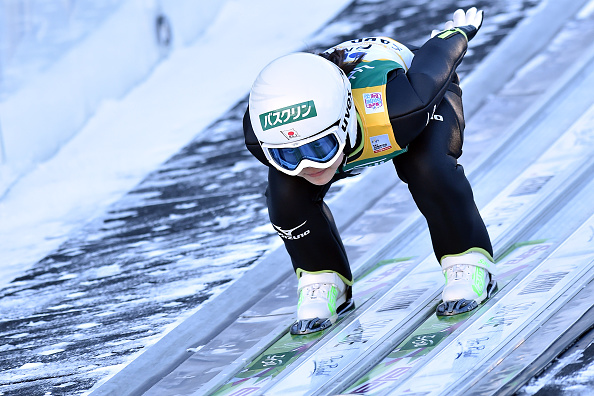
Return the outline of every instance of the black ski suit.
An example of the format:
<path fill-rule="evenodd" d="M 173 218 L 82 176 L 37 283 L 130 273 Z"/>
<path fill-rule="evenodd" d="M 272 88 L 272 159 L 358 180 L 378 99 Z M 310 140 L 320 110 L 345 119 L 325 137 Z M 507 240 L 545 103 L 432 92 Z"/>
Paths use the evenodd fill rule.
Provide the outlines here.
<path fill-rule="evenodd" d="M 446 38 L 432 38 L 414 52 L 414 58 L 408 72 L 398 68 L 388 74 L 385 93 L 389 116 L 396 141 L 401 148 L 409 147 L 407 151 L 392 159 L 399 178 L 407 184 L 415 202 L 427 221 L 435 254 L 439 261 L 445 255 L 460 254 L 472 248 L 480 248 L 492 255 L 492 247 L 488 233 L 474 201 L 472 190 L 461 165 L 457 161 L 462 153 L 464 122 L 461 94 L 456 69 L 467 50 L 467 38 L 459 33 Z M 243 124 L 246 146 L 254 156 L 269 167 L 267 198 L 270 220 L 282 237 L 295 269 L 308 272 L 335 271 L 348 281 L 353 281 L 346 253 L 331 213 L 323 200 L 332 182 L 344 177 L 340 169 L 331 182 L 324 186 L 317 186 L 300 177 L 286 175 L 268 164 L 251 126 L 249 114 L 246 110 Z M 358 137 L 360 142 L 362 132 L 359 126 Z M 353 149 L 347 146 L 346 155 Z"/>

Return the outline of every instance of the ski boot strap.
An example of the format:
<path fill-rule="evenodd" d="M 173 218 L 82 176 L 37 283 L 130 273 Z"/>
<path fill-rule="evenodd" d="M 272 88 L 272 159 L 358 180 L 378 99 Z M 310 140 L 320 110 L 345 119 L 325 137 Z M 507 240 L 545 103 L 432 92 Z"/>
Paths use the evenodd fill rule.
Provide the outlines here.
<path fill-rule="evenodd" d="M 308 286 L 315 284 L 330 284 L 335 285 L 341 294 L 345 291 L 346 285 L 337 273 L 333 272 L 312 273 L 302 272 L 298 285 L 298 293 L 300 293 L 302 289 Z"/>
<path fill-rule="evenodd" d="M 480 252 L 476 251 L 470 251 L 460 255 L 445 256 L 441 261 L 442 272 L 444 273 L 450 268 L 455 265 L 471 265 L 482 268 L 486 270 L 492 275 L 494 274 L 494 263 L 484 254 Z"/>

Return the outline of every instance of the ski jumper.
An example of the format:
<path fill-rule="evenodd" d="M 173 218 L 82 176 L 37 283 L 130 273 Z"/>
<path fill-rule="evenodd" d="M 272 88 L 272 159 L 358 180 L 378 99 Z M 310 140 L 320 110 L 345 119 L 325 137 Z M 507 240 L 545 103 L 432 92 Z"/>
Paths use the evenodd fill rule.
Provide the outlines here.
<path fill-rule="evenodd" d="M 474 201 L 472 190 L 461 165 L 456 161 L 462 154 L 464 123 L 461 95 L 456 69 L 466 52 L 467 40 L 463 33 L 453 32 L 429 40 L 412 54 L 407 47 L 391 39 L 376 37 L 349 41 L 332 48 L 344 49 L 349 60 L 363 56 L 362 60 L 349 76 L 359 121 L 356 144 L 345 148 L 346 160 L 330 183 L 323 186 L 314 185 L 299 176 L 290 176 L 277 170 L 268 163 L 251 126 L 248 111 L 245 115 L 243 124 L 246 146 L 257 159 L 269 166 L 268 183 L 266 194 L 270 220 L 284 242 L 298 277 L 302 271 L 312 273 L 334 271 L 348 284 L 352 284 L 352 275 L 345 249 L 331 213 L 323 199 L 333 182 L 349 175 L 358 168 L 375 165 L 391 160 L 400 179 L 406 183 L 417 206 L 427 221 L 435 254 L 438 260 L 447 255 L 457 255 L 472 249 L 480 249 L 492 256 L 492 247 L 486 228 Z"/>

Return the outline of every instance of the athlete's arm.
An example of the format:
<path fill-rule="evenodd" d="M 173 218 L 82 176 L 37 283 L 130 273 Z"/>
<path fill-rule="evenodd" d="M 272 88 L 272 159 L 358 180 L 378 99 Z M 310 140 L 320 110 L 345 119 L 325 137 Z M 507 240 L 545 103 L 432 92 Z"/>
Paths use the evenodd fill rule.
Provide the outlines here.
<path fill-rule="evenodd" d="M 435 107 L 440 103 L 455 75 L 456 70 L 467 50 L 467 38 L 462 32 L 455 31 L 451 36 L 444 39 L 437 36 L 429 40 L 416 52 L 410 68 L 407 73 L 402 69 L 397 69 L 388 78 L 386 93 L 389 114 L 396 140 L 400 147 L 405 147 L 424 129 L 433 113 Z"/>
<path fill-rule="evenodd" d="M 440 102 L 453 81 L 457 83 L 456 69 L 466 52 L 468 43 L 477 33 L 483 23 L 483 12 L 473 7 L 465 12 L 461 8 L 453 14 L 453 20 L 446 22 L 444 31 L 433 30 L 431 37 L 416 53 L 410 68 L 406 73 L 401 69 L 394 71 L 388 80 L 386 93 L 388 109 L 396 140 L 401 147 L 408 145 L 423 129 L 429 121 L 436 107 Z"/>

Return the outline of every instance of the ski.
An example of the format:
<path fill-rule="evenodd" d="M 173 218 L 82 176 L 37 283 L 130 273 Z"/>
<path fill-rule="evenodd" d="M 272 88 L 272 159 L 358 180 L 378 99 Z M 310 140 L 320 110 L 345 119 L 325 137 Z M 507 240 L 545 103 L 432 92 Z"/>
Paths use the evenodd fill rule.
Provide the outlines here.
<path fill-rule="evenodd" d="M 415 373 L 397 384 L 394 388 L 382 394 L 409 394 L 442 395 L 465 394 L 464 390 L 470 383 L 478 381 L 480 374 L 477 369 L 488 362 L 496 353 L 505 355 L 510 353 L 530 335 L 546 322 L 553 313 L 561 309 L 576 294 L 593 279 L 594 249 L 589 241 L 594 223 L 593 215 L 543 261 L 518 283 L 514 284 L 505 295 L 480 311 L 474 321 L 466 328 L 456 334 L 449 342 L 447 347 L 441 349 L 421 365 Z M 488 371 L 495 363 L 491 361 L 483 371 Z M 548 307 L 553 307 L 544 314 Z"/>
<path fill-rule="evenodd" d="M 351 315 L 363 306 L 378 293 L 388 288 L 400 276 L 416 264 L 413 258 L 399 258 L 401 259 L 385 260 L 380 262 L 360 277 L 353 286 L 353 291 L 356 308 L 354 312 L 349 312 L 342 317 L 330 328 L 316 333 L 296 336 L 290 334 L 287 328 L 276 340 L 254 359 L 250 360 L 248 364 L 244 366 L 232 378 L 217 389 L 213 394 L 218 396 L 227 395 L 246 395 L 254 393 L 260 390 L 274 378 L 326 336 L 334 330 Z"/>
<path fill-rule="evenodd" d="M 332 378 L 374 349 L 378 345 L 384 343 L 408 322 L 411 327 L 418 325 L 423 319 L 434 311 L 435 307 L 429 304 L 437 297 L 443 284 L 443 277 L 436 267 L 433 256 L 428 256 L 412 271 L 408 273 L 393 287 L 345 325 L 338 328 L 323 343 L 295 362 L 289 373 L 280 376 L 278 380 L 263 389 L 264 394 L 300 395 L 310 394 L 321 387 Z"/>
<path fill-rule="evenodd" d="M 453 333 L 467 322 L 477 313 L 478 309 L 465 314 L 448 317 L 439 317 L 433 314 L 409 336 L 365 375 L 341 393 L 348 394 L 376 395 L 402 381 L 410 371 L 423 362 L 425 357 L 433 351 Z M 503 289 L 522 271 L 533 266 L 552 246 L 551 242 L 541 241 L 533 241 L 514 245 L 497 263 L 497 267 L 500 272 L 498 279 L 499 290 Z"/>
<path fill-rule="evenodd" d="M 594 281 L 591 282 L 567 301 L 562 308 L 554 312 L 550 318 L 526 339 L 522 338 L 521 346 L 510 352 L 503 350 L 494 355 L 490 360 L 477 369 L 477 375 L 473 381 L 465 381 L 464 387 L 461 391 L 478 395 L 514 394 L 536 375 L 546 376 L 545 372 L 556 373 L 551 375 L 557 377 L 555 383 L 565 383 L 559 373 L 559 366 L 548 368 L 551 363 L 558 358 L 562 361 L 577 350 L 584 350 L 592 341 L 593 334 L 589 331 L 594 321 Z M 573 294 L 575 290 L 569 289 L 565 293 Z M 555 310 L 555 306 L 551 305 L 546 310 Z M 583 367 L 587 367 L 587 362 L 582 360 Z M 547 311 L 540 315 L 548 315 Z"/>
<path fill-rule="evenodd" d="M 355 394 L 378 395 L 388 394 L 389 389 L 411 376 L 420 366 L 425 365 L 430 355 L 447 343 L 451 343 L 450 335 L 469 322 L 476 313 L 470 313 L 465 316 L 442 319 L 432 316 L 411 335 L 363 376 L 355 380 L 356 375 L 351 377 L 353 384 L 346 388 L 344 394 Z M 562 244 L 563 248 L 555 252 L 555 257 L 575 249 L 575 253 L 583 253 L 583 257 L 563 259 L 560 264 L 547 258 L 547 264 L 537 267 L 532 277 L 521 277 L 523 283 L 533 282 L 524 288 L 521 295 L 537 295 L 549 286 L 553 286 L 566 275 L 562 270 L 566 262 L 574 270 L 578 270 L 576 281 L 581 285 L 592 277 L 580 275 L 587 273 L 591 267 L 589 260 L 591 251 L 587 249 L 583 252 L 583 247 L 588 245 L 588 240 L 591 236 L 592 218 L 583 225 L 579 223 L 570 230 L 580 227 Z M 511 272 L 506 268 L 513 260 L 532 258 L 529 265 L 532 266 L 541 259 L 535 253 L 551 250 L 552 244 L 547 242 L 516 245 L 513 252 L 499 260 L 497 267 L 505 272 L 498 275 L 500 289 L 505 290 L 511 280 Z M 536 190 L 535 183 L 526 183 L 525 181 L 519 184 L 524 186 L 533 185 L 530 189 L 520 189 L 516 186 L 509 186 L 516 193 L 509 196 L 511 208 L 523 206 L 512 199 L 524 199 L 525 194 L 517 194 L 518 191 Z M 575 292 L 558 299 L 559 293 L 553 296 L 554 303 L 544 303 L 550 312 L 540 320 L 545 321 L 551 315 L 556 314 L 557 310 L 550 307 L 556 304 L 562 304 L 573 296 Z M 512 372 L 519 372 L 522 366 L 508 362 L 506 372 L 498 377 L 498 384 L 504 384 Z M 575 177 L 574 187 L 555 191 L 562 195 L 567 190 L 574 192 L 581 187 L 579 174 L 592 171 L 591 167 L 585 166 Z M 538 180 L 542 177 L 536 170 L 547 168 L 539 166 L 528 170 L 532 178 Z M 508 353 L 503 345 L 496 356 L 499 363 Z M 493 369 L 496 364 L 491 361 L 478 377 L 485 375 Z M 456 391 L 463 388 L 468 390 L 469 382 L 465 381 L 456 384 Z M 512 292 L 511 296 L 494 296 L 495 301 L 500 298 L 505 299 L 520 300 Z M 568 214 L 558 221 L 566 222 L 575 216 Z M 584 188 L 585 197 L 592 188 Z M 337 386 L 333 390 L 344 390 L 344 386 Z M 570 288 L 578 290 L 583 286 L 574 286 Z M 578 260 L 578 265 L 576 269 L 574 260 Z M 552 228 L 560 229 L 553 224 Z M 349 381 L 345 378 L 342 384 Z M 569 212 L 566 207 L 563 212 Z M 480 345 L 481 350 L 486 346 Z M 499 313 L 506 313 L 505 309 Z M 492 223 L 500 226 L 497 222 Z M 404 391 L 403 387 L 398 390 Z M 584 265 L 585 269 L 579 266 Z"/>

